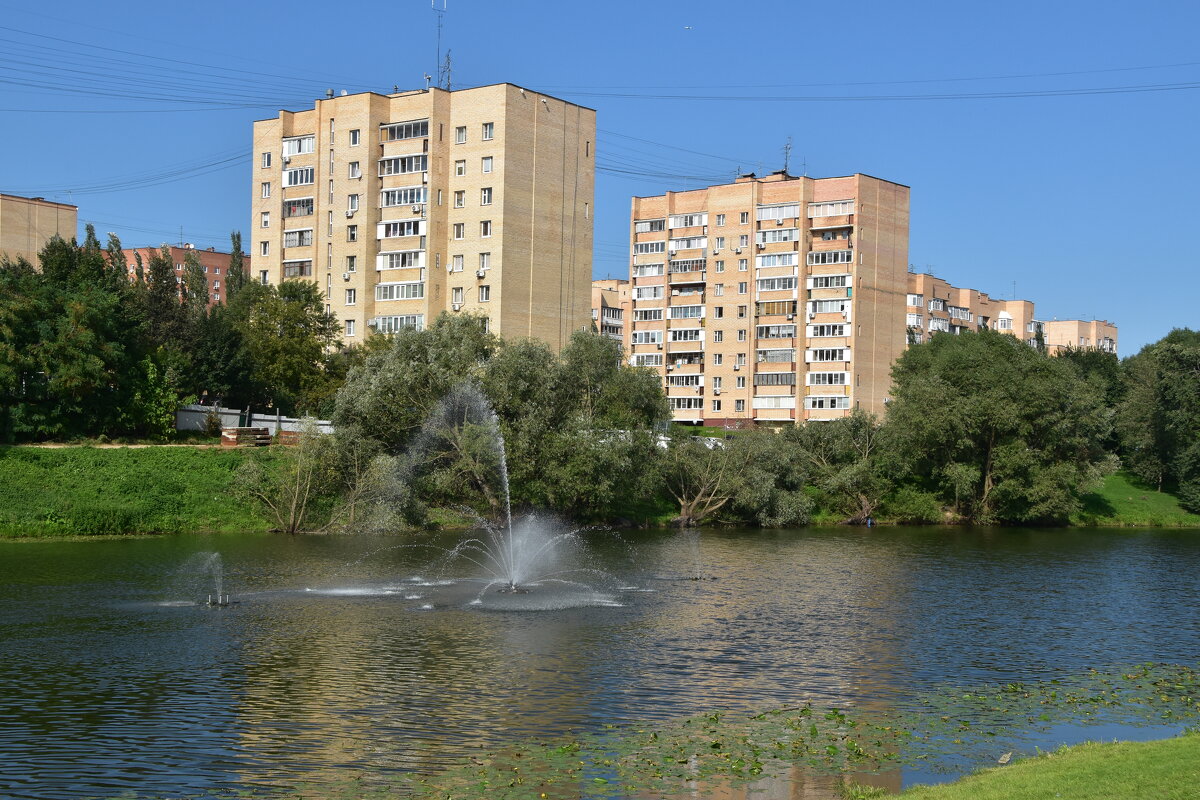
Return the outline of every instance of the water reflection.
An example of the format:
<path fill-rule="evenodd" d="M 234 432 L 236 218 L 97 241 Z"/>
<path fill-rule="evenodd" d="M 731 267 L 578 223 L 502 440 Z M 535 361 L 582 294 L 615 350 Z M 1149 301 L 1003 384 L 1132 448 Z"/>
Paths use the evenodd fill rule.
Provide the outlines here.
<path fill-rule="evenodd" d="M 467 754 L 521 740 L 597 730 L 604 723 L 667 721 L 716 708 L 754 710 L 802 704 L 846 703 L 867 711 L 888 710 L 931 685 L 1034 680 L 1128 661 L 1193 661 L 1200 652 L 1200 622 L 1191 611 L 1200 597 L 1200 539 L 1194 532 L 1147 534 L 1053 531 L 878 530 L 874 531 L 706 531 L 693 538 L 662 532 L 629 535 L 630 545 L 600 537 L 593 548 L 598 564 L 621 580 L 620 607 L 584 607 L 532 614 L 485 612 L 448 599 L 452 590 L 405 583 L 425 566 L 418 552 L 387 538 L 184 537 L 108 542 L 5 545 L 0 571 L 0 795 L 44 798 L 108 796 L 124 791 L 177 797 L 234 785 L 288 785 L 296 780 L 337 781 L 356 770 L 381 776 L 457 763 Z M 229 609 L 159 607 L 177 566 L 199 551 L 222 554 L 225 586 L 241 604 Z M 749 786 L 696 786 L 704 797 L 820 797 L 827 779 L 786 772 Z M 303 591 L 365 587 L 382 589 L 370 595 Z M 874 779 L 892 787 L 901 777 L 891 773 Z"/>

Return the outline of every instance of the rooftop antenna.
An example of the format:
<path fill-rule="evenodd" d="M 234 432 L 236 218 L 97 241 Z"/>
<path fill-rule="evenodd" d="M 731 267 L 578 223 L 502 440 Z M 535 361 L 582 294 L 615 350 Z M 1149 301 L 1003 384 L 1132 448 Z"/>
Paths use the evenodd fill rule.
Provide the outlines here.
<path fill-rule="evenodd" d="M 437 66 L 438 70 L 437 83 L 439 88 L 443 87 L 443 73 L 441 47 L 441 41 L 444 18 L 447 8 L 447 0 L 442 0 L 442 9 L 437 9 L 437 0 L 431 0 L 431 8 L 435 14 L 437 22 L 437 32 L 436 36 L 437 50 Z M 447 80 L 448 82 L 448 75 L 446 75 Z"/>
<path fill-rule="evenodd" d="M 790 154 L 792 147 L 792 137 L 789 136 L 786 143 L 783 148 L 784 160 L 783 167 L 783 171 L 785 174 L 788 172 L 790 159 Z"/>
<path fill-rule="evenodd" d="M 448 49 L 445 56 L 443 68 L 444 80 L 442 87 L 447 91 L 451 91 L 451 51 Z"/>

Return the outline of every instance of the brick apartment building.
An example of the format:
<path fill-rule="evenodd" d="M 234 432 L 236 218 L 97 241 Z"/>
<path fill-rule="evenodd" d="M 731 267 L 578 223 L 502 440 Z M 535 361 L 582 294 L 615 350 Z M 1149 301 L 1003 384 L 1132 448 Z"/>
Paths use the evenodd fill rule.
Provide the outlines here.
<path fill-rule="evenodd" d="M 169 252 L 176 278 L 177 283 L 182 283 L 186 259 L 190 252 L 196 255 L 204 271 L 208 286 L 208 307 L 225 302 L 228 298 L 228 274 L 232 253 L 218 251 L 214 248 L 196 249 L 189 244 L 183 246 L 166 246 Z M 136 279 L 137 257 L 140 256 L 144 269 L 148 269 L 150 258 L 161 251 L 161 247 L 126 248 L 123 251 L 131 280 Z M 243 266 L 247 275 L 253 275 L 250 256 L 243 254 Z"/>
<path fill-rule="evenodd" d="M 38 255 L 48 240 L 57 235 L 68 241 L 76 236 L 78 216 L 78 208 L 74 205 L 48 201 L 42 198 L 28 198 L 0 193 L 0 255 L 6 255 L 14 261 L 22 257 L 35 266 L 39 266 Z"/>

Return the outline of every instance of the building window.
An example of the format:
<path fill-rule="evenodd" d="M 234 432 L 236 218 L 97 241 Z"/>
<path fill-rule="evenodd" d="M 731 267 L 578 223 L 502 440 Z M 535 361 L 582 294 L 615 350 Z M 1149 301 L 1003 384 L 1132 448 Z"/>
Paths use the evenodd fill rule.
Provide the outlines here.
<path fill-rule="evenodd" d="M 481 205 L 485 206 L 492 204 L 493 192 L 492 187 L 485 187 L 481 189 Z"/>
<path fill-rule="evenodd" d="M 269 256 L 270 252 L 270 241 L 261 241 L 260 244 L 260 256 Z"/>
<path fill-rule="evenodd" d="M 312 167 L 302 167 L 293 169 L 284 170 L 283 175 L 283 186 L 288 187 L 313 184 L 315 180 L 315 169 Z"/>
<path fill-rule="evenodd" d="M 456 160 L 455 163 L 455 176 L 466 176 L 466 160 Z"/>
<path fill-rule="evenodd" d="M 389 207 L 424 204 L 427 199 L 427 191 L 422 185 L 402 188 L 385 190 L 381 193 L 381 207 Z"/>
<path fill-rule="evenodd" d="M 722 319 L 724 316 L 724 306 L 713 306 L 713 317 L 716 319 Z"/>
<path fill-rule="evenodd" d="M 747 335 L 747 331 L 744 329 L 739 329 L 737 332 L 737 341 L 742 342 L 746 341 Z"/>
<path fill-rule="evenodd" d="M 260 212 L 260 227 L 265 228 L 270 226 L 270 212 Z"/>
<path fill-rule="evenodd" d="M 385 283 L 376 285 L 376 300 L 383 301 L 419 299 L 424 298 L 424 282 L 407 282 L 405 283 Z"/>
<path fill-rule="evenodd" d="M 842 250 L 811 252 L 807 253 L 807 265 L 840 264 L 848 264 L 853 263 L 853 250 Z"/>
<path fill-rule="evenodd" d="M 394 175 L 423 172 L 427 170 L 427 156 L 423 154 L 380 159 L 379 164 L 379 175 L 383 177 Z"/>
<path fill-rule="evenodd" d="M 304 230 L 285 231 L 283 245 L 286 248 L 311 246 L 313 242 L 313 233 L 312 229 L 302 229 Z"/>
<path fill-rule="evenodd" d="M 814 276 L 811 280 L 811 288 L 819 289 L 842 288 L 849 286 L 850 275 L 836 275 L 834 276 Z"/>
<path fill-rule="evenodd" d="M 377 269 L 383 270 L 417 268 L 423 267 L 423 251 L 400 251 L 380 254 L 377 264 Z"/>
<path fill-rule="evenodd" d="M 351 179 L 357 179 L 362 177 L 360 162 L 356 161 L 348 163 L 348 177 Z"/>
<path fill-rule="evenodd" d="M 633 291 L 633 296 L 635 300 L 659 300 L 663 298 L 663 286 L 657 284 L 656 286 L 636 287 Z"/>
<path fill-rule="evenodd" d="M 420 220 L 408 220 L 404 221 L 388 222 L 381 223 L 382 231 L 382 236 L 379 238 L 395 238 L 421 235 L 422 231 L 421 229 L 422 223 Z"/>
<path fill-rule="evenodd" d="M 775 278 L 761 278 L 756 281 L 758 292 L 788 290 L 793 290 L 797 288 L 797 277 L 777 277 Z"/>
<path fill-rule="evenodd" d="M 746 318 L 748 311 L 748 306 L 744 305 L 739 305 L 737 308 L 737 314 L 738 318 Z"/>
<path fill-rule="evenodd" d="M 314 211 L 314 198 L 308 198 L 288 199 L 283 201 L 283 217 L 288 218 L 313 215 Z"/>
<path fill-rule="evenodd" d="M 1000 317 L 997 321 L 997 330 L 1012 330 L 1013 327 L 1011 318 Z M 919 320 L 920 315 L 915 315 Z M 920 324 L 919 321 L 915 324 Z"/>
<path fill-rule="evenodd" d="M 743 271 L 743 272 L 748 270 L 748 259 L 738 259 L 738 267 L 739 271 Z"/>
<path fill-rule="evenodd" d="M 265 285 L 269 284 L 269 275 L 268 270 L 260 270 L 259 279 L 261 284 Z"/>
<path fill-rule="evenodd" d="M 492 234 L 492 222 L 489 220 L 485 220 L 480 222 L 480 234 L 482 238 L 489 238 Z"/>
<path fill-rule="evenodd" d="M 453 304 L 460 305 L 464 303 L 464 287 L 453 287 L 451 301 Z"/>
<path fill-rule="evenodd" d="M 748 289 L 748 282 L 738 282 L 738 294 L 746 294 Z"/>
<path fill-rule="evenodd" d="M 660 254 L 666 251 L 666 241 L 647 242 L 635 243 L 633 249 L 635 255 L 656 254 Z"/>
<path fill-rule="evenodd" d="M 345 290 L 345 305 L 356 305 L 356 289 L 351 288 Z"/>
<path fill-rule="evenodd" d="M 658 308 L 652 309 L 639 309 L 634 311 L 634 321 L 661 321 L 663 318 L 663 309 Z"/>
<path fill-rule="evenodd" d="M 724 226 L 726 223 L 726 214 L 716 214 L 716 219 L 715 226 Z"/>
<path fill-rule="evenodd" d="M 356 272 L 357 259 L 356 255 L 347 255 L 345 264 L 346 266 L 346 271 L 351 273 Z"/>
<path fill-rule="evenodd" d="M 713 355 L 713 361 L 714 365 L 719 366 L 723 364 L 723 355 L 719 353 Z"/>
<path fill-rule="evenodd" d="M 749 234 L 744 234 L 739 236 L 739 247 L 747 247 L 749 243 Z"/>
<path fill-rule="evenodd" d="M 300 277 L 311 277 L 312 273 L 312 259 L 307 260 L 287 261 L 283 261 L 283 277 L 287 278 Z"/>
<path fill-rule="evenodd" d="M 313 153 L 315 149 L 315 135 L 309 135 L 285 138 L 282 143 L 282 154 L 287 157 L 304 154 Z"/>
<path fill-rule="evenodd" d="M 360 194 L 350 194 L 348 197 L 348 202 L 347 211 L 356 212 L 359 210 Z"/>
<path fill-rule="evenodd" d="M 271 182 L 261 182 L 261 198 L 265 199 L 270 198 L 271 194 Z"/>
<path fill-rule="evenodd" d="M 464 144 L 467 140 L 467 130 L 466 126 L 458 126 L 455 130 L 455 144 Z"/>
<path fill-rule="evenodd" d="M 454 223 L 452 227 L 453 240 L 463 240 L 465 237 L 465 223 Z"/>
<path fill-rule="evenodd" d="M 712 340 L 715 343 L 719 343 L 723 342 L 723 331 L 717 330 L 718 331 L 713 331 Z"/>
<path fill-rule="evenodd" d="M 349 130 L 349 146 L 358 146 L 361 140 L 360 131 L 359 129 Z"/>
<path fill-rule="evenodd" d="M 749 212 L 740 212 L 739 219 L 739 224 L 749 224 Z"/>
<path fill-rule="evenodd" d="M 493 170 L 493 157 L 490 156 L 481 158 L 481 169 L 482 173 L 491 173 Z"/>
<path fill-rule="evenodd" d="M 453 199 L 453 207 L 461 209 L 465 207 L 465 190 L 459 190 L 454 192 Z"/>
<path fill-rule="evenodd" d="M 808 217 L 811 218 L 831 216 L 839 216 L 855 214 L 854 200 L 814 203 L 808 203 Z"/>
<path fill-rule="evenodd" d="M 345 336 L 350 337 L 355 336 L 356 326 L 356 321 L 352 319 L 347 319 L 349 320 L 345 320 Z"/>
<path fill-rule="evenodd" d="M 480 302 L 486 302 L 490 301 L 490 285 L 480 285 L 478 292 L 478 298 Z"/>
<path fill-rule="evenodd" d="M 914 306 L 918 307 L 924 305 L 924 299 L 923 294 L 913 294 L 911 293 L 907 295 L 907 306 Z"/>
<path fill-rule="evenodd" d="M 272 161 L 272 152 L 263 152 L 261 155 L 261 168 L 267 168 L 271 167 Z"/>
<path fill-rule="evenodd" d="M 707 213 L 688 214 L 676 215 L 669 217 L 669 228 L 678 228 L 699 227 L 707 224 Z"/>
<path fill-rule="evenodd" d="M 718 297 L 723 296 L 724 292 L 725 284 L 715 284 L 713 294 Z"/>
<path fill-rule="evenodd" d="M 735 401 L 735 412 L 745 412 L 745 400 L 739 399 Z M 744 379 L 740 379 L 744 381 Z"/>
<path fill-rule="evenodd" d="M 451 265 L 450 272 L 462 272 L 464 267 L 464 255 L 453 255 L 451 261 Z"/>
<path fill-rule="evenodd" d="M 759 206 L 756 210 L 756 219 L 760 221 L 770 221 L 797 218 L 799 217 L 799 204 L 783 204 L 785 205 L 763 206 Z"/>
<path fill-rule="evenodd" d="M 347 226 L 347 242 L 355 242 L 358 240 L 357 233 L 358 226 L 353 224 Z"/>
<path fill-rule="evenodd" d="M 482 124 L 482 140 L 492 140 L 494 137 L 494 122 L 486 122 Z"/>
<path fill-rule="evenodd" d="M 634 233 L 662 232 L 666 230 L 666 219 L 651 220 L 635 221 L 634 226 Z"/>
<path fill-rule="evenodd" d="M 718 273 L 723 273 L 725 270 L 725 264 L 723 260 L 719 260 L 715 262 L 715 271 Z"/>
<path fill-rule="evenodd" d="M 486 270 L 490 269 L 490 252 L 484 252 L 479 254 L 479 270 Z"/>
<path fill-rule="evenodd" d="M 387 142 L 407 139 L 428 137 L 428 120 L 416 120 L 381 126 L 380 135 L 381 142 Z"/>

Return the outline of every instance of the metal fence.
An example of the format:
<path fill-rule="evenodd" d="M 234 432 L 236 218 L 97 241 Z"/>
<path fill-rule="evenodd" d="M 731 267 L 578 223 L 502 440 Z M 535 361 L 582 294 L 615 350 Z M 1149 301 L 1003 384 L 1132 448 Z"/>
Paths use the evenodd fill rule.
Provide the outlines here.
<path fill-rule="evenodd" d="M 203 431 L 207 429 L 209 415 L 214 414 L 218 416 L 221 428 L 244 427 L 265 427 L 273 435 L 281 431 L 301 431 L 308 420 L 283 416 L 279 414 L 248 414 L 242 410 L 225 408 L 217 406 L 187 405 L 177 410 L 175 428 L 181 431 Z M 312 420 L 320 433 L 333 433 L 332 422 L 325 420 Z"/>

